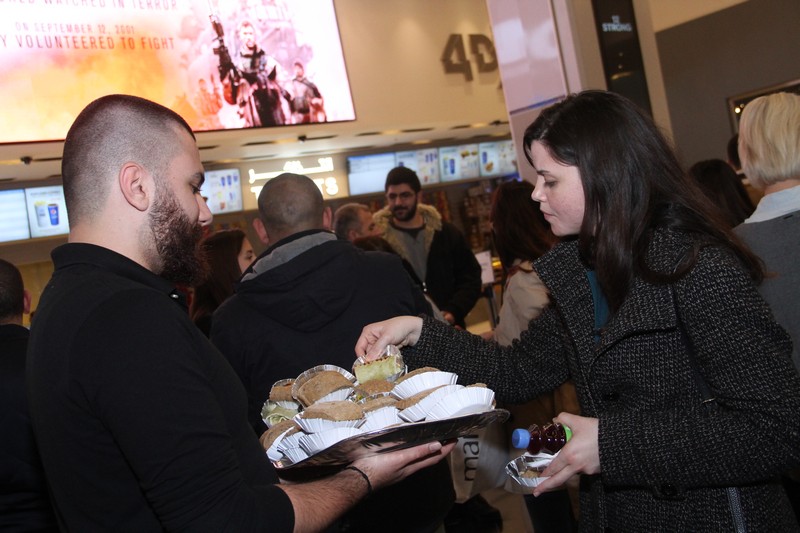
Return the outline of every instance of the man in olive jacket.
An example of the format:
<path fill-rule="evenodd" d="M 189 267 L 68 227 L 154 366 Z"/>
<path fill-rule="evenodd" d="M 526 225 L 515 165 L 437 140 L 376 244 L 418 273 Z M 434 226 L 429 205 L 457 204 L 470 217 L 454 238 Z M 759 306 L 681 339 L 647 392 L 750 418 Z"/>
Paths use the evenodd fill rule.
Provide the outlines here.
<path fill-rule="evenodd" d="M 396 167 L 388 173 L 385 186 L 387 207 L 375 213 L 374 220 L 385 238 L 398 253 L 412 265 L 419 279 L 423 280 L 426 292 L 442 312 L 449 324 L 465 327 L 464 318 L 474 306 L 481 293 L 481 268 L 460 230 L 454 225 L 443 220 L 435 208 L 421 203 L 421 187 L 417 173 L 406 167 Z"/>

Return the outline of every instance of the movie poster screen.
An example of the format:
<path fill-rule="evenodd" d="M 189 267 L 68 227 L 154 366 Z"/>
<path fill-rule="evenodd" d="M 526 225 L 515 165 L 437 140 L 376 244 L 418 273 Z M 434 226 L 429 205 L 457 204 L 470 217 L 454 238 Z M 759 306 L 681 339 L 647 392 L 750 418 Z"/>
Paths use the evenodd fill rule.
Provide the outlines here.
<path fill-rule="evenodd" d="M 79 111 L 91 100 L 110 93 L 132 94 L 156 101 L 181 114 L 195 131 L 206 131 L 355 120 L 355 114 L 332 0 L 236 0 L 94 0 L 86 3 L 57 0 L 29 0 L 25 2 L 0 2 L 0 94 L 5 106 L 0 118 L 0 143 L 61 140 Z"/>

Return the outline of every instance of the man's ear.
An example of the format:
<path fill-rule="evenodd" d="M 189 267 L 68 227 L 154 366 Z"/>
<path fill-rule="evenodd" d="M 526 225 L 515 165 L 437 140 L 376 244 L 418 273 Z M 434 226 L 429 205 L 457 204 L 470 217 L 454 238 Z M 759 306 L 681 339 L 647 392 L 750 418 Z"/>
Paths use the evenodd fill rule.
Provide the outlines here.
<path fill-rule="evenodd" d="M 325 207 L 323 211 L 323 229 L 331 231 L 332 225 L 332 211 L 330 207 Z"/>
<path fill-rule="evenodd" d="M 252 225 L 258 236 L 261 242 L 265 245 L 269 245 L 269 237 L 266 229 L 261 219 L 257 217 L 252 221 Z"/>
<path fill-rule="evenodd" d="M 124 164 L 120 170 L 118 178 L 120 189 L 127 202 L 133 207 L 139 211 L 143 211 L 147 210 L 153 200 L 155 188 L 151 174 L 138 164 L 133 162 L 129 162 Z"/>

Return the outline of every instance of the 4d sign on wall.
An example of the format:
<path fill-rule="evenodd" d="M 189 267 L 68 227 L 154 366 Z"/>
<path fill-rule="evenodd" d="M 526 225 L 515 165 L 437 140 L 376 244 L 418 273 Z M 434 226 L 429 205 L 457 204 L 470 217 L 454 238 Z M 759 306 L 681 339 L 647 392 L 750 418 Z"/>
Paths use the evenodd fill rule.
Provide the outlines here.
<path fill-rule="evenodd" d="M 478 73 L 487 73 L 497 70 L 498 64 L 493 41 L 484 34 L 471 34 L 467 35 L 451 34 L 448 39 L 441 58 L 446 73 L 461 73 L 467 81 L 473 81 L 473 62 Z M 470 51 L 468 56 L 467 49 Z"/>

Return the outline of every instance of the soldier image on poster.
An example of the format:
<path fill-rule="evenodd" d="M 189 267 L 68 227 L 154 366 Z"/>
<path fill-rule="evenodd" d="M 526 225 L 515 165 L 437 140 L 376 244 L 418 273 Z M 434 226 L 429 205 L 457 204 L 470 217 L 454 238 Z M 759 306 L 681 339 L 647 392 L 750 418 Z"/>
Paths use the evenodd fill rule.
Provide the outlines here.
<path fill-rule="evenodd" d="M 294 61 L 294 68 L 295 76 L 292 81 L 293 96 L 292 105 L 292 120 L 294 124 L 310 123 L 315 122 L 326 122 L 327 119 L 324 107 L 324 100 L 317 86 L 305 76 L 305 69 L 303 63 L 298 60 Z"/>
<path fill-rule="evenodd" d="M 217 35 L 218 46 L 215 51 L 219 58 L 219 72 L 222 82 L 225 101 L 238 107 L 239 116 L 243 119 L 245 127 L 273 126 L 287 124 L 287 114 L 284 108 L 284 100 L 288 106 L 292 98 L 286 89 L 282 87 L 278 81 L 280 64 L 257 44 L 255 26 L 246 20 L 239 24 L 238 33 L 241 43 L 235 61 L 230 55 L 224 41 L 224 32 L 219 19 L 211 15 L 212 24 Z"/>

